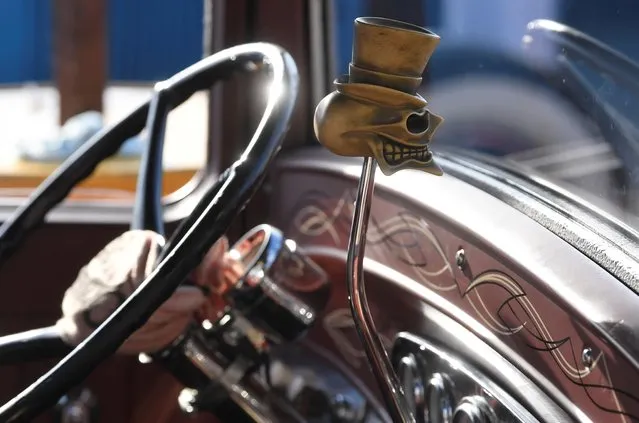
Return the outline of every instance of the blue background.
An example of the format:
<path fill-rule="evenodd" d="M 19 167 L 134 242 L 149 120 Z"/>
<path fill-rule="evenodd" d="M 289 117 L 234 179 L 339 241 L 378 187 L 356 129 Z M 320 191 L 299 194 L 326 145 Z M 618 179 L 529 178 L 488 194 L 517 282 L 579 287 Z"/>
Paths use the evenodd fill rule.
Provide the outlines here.
<path fill-rule="evenodd" d="M 202 54 L 202 32 L 203 0 L 108 0 L 108 45 L 109 79 L 123 81 L 153 81 L 165 78 L 200 58 Z M 51 81 L 52 74 L 52 0 L 1 0 L 0 5 L 0 83 L 16 83 L 36 81 Z"/>

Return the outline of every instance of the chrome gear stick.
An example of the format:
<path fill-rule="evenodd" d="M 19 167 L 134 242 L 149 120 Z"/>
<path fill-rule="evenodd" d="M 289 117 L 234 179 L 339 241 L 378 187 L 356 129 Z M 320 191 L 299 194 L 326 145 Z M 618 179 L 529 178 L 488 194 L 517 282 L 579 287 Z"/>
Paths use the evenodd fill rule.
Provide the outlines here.
<path fill-rule="evenodd" d="M 437 35 L 421 27 L 389 19 L 365 17 L 355 19 L 353 53 L 348 74 L 335 81 L 336 90 L 324 98 L 317 107 L 314 120 L 315 133 L 320 143 L 333 153 L 343 156 L 364 157 L 349 240 L 347 264 L 347 282 L 351 309 L 357 330 L 393 421 L 399 423 L 415 422 L 415 416 L 407 405 L 400 385 L 384 346 L 375 328 L 366 297 L 363 271 L 366 237 L 374 188 L 375 173 L 377 164 L 386 176 L 405 169 L 419 169 L 439 176 L 443 173 L 436 164 L 429 148 L 430 140 L 443 119 L 427 110 L 427 101 L 416 93 L 427 63 L 440 40 Z"/>

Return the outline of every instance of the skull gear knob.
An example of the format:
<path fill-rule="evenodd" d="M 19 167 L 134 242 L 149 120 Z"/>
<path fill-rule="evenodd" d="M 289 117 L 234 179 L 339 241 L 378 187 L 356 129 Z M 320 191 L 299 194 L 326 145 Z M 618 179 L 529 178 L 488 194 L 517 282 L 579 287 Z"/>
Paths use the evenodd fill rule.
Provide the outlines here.
<path fill-rule="evenodd" d="M 421 27 L 389 19 L 365 17 L 355 19 L 353 53 L 348 74 L 335 80 L 336 90 L 321 101 L 315 112 L 314 127 L 317 138 L 326 148 L 337 155 L 360 157 L 374 157 L 383 173 L 389 175 L 401 169 L 419 169 L 439 175 L 443 172 L 435 162 L 428 147 L 435 131 L 444 119 L 428 111 L 426 100 L 415 92 L 422 82 L 422 74 L 440 39 L 437 35 Z"/>

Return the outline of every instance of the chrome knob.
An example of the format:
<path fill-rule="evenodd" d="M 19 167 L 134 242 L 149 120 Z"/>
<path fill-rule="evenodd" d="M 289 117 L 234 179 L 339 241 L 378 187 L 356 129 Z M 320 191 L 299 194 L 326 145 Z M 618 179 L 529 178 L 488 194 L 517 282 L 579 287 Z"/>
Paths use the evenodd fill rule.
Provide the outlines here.
<path fill-rule="evenodd" d="M 425 405 L 425 392 L 424 370 L 417 358 L 414 354 L 410 353 L 401 358 L 397 363 L 396 368 L 397 375 L 405 396 L 407 405 L 413 410 L 417 423 L 424 423 L 429 421 L 424 419 L 427 411 Z"/>
<path fill-rule="evenodd" d="M 453 417 L 453 423 L 497 423 L 498 421 L 496 416 L 486 399 L 481 396 L 476 395 L 463 398 L 455 411 Z"/>
<path fill-rule="evenodd" d="M 453 420 L 453 413 L 455 406 L 454 389 L 454 385 L 452 381 L 446 374 L 440 373 L 434 373 L 431 377 L 427 386 L 426 391 L 427 411 L 428 417 L 427 421 L 430 423 L 451 423 Z"/>
<path fill-rule="evenodd" d="M 263 332 L 269 339 L 278 343 L 295 340 L 309 328 L 327 304 L 330 293 L 330 285 L 326 273 L 304 253 L 294 241 L 285 238 L 279 230 L 269 225 L 260 225 L 251 230 L 234 245 L 229 253 L 236 265 L 241 267 L 238 272 L 242 275 L 224 295 L 233 308 Z"/>

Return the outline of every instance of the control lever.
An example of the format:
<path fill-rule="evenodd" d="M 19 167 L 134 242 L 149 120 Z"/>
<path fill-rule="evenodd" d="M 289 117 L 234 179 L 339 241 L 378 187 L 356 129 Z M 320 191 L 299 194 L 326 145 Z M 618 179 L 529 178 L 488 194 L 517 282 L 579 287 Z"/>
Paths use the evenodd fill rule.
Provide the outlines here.
<path fill-rule="evenodd" d="M 264 223 L 251 230 L 235 243 L 229 253 L 234 262 L 240 267 L 241 276 L 225 294 L 225 298 L 233 309 L 243 316 L 266 335 L 271 342 L 279 343 L 294 341 L 304 334 L 312 325 L 321 311 L 325 308 L 330 296 L 330 285 L 327 275 L 319 266 L 306 256 L 293 240 L 285 238 L 279 230 Z"/>
<path fill-rule="evenodd" d="M 391 416 L 394 422 L 415 422 L 415 416 L 407 405 L 399 382 L 381 339 L 377 333 L 367 302 L 363 274 L 366 236 L 374 187 L 376 166 L 387 176 L 404 169 L 417 169 L 439 176 L 443 172 L 433 158 L 429 145 L 435 131 L 444 119 L 427 110 L 427 101 L 415 92 L 421 83 L 424 70 L 440 39 L 435 33 L 417 26 L 384 18 L 363 17 L 355 19 L 352 61 L 349 66 L 349 74 L 335 80 L 336 90 L 324 98 L 317 106 L 314 119 L 315 134 L 321 144 L 339 156 L 364 157 L 348 245 L 347 278 L 350 305 L 357 330 Z"/>
<path fill-rule="evenodd" d="M 229 272 L 232 276 L 221 294 L 227 305 L 223 312 L 213 321 L 206 320 L 201 324 L 195 324 L 168 349 L 156 355 L 177 375 L 181 375 L 183 383 L 188 386 L 179 397 L 180 406 L 188 415 L 202 409 L 211 410 L 231 400 L 241 411 L 232 421 L 255 421 L 263 423 L 282 421 L 281 414 L 291 416 L 290 405 L 276 404 L 269 400 L 268 377 L 263 380 L 256 377 L 255 371 L 262 366 L 268 367 L 270 350 L 274 346 L 293 341 L 304 335 L 327 305 L 330 295 L 330 284 L 326 273 L 302 251 L 293 240 L 286 239 L 278 229 L 265 224 L 254 228 L 237 241 L 228 253 L 234 268 Z"/>

